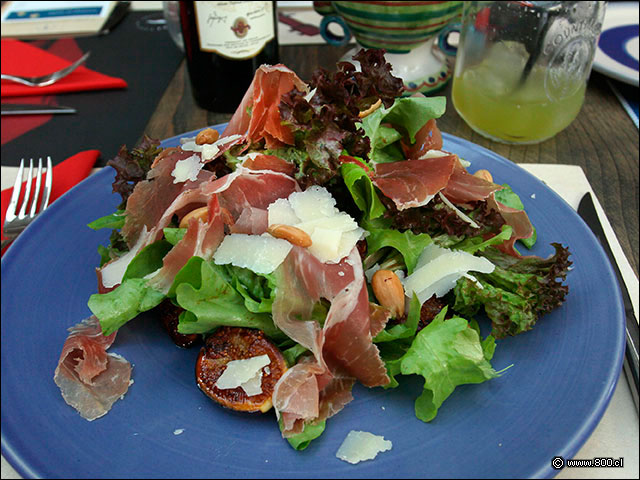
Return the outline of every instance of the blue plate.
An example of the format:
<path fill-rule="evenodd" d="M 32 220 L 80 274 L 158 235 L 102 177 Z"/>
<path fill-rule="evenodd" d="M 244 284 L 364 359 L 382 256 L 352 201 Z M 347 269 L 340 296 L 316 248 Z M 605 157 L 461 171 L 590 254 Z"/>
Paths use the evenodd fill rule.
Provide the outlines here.
<path fill-rule="evenodd" d="M 639 51 L 638 16 L 639 8 L 637 2 L 608 2 L 600 36 L 594 58 L 593 69 L 598 71 L 610 77 L 637 87 L 639 83 Z"/>
<path fill-rule="evenodd" d="M 497 370 L 514 365 L 501 377 L 482 384 L 458 387 L 431 423 L 423 423 L 414 416 L 414 399 L 422 392 L 420 379 L 402 376 L 400 388 L 390 390 L 355 387 L 354 401 L 328 422 L 326 432 L 301 453 L 293 450 L 281 437 L 274 414 L 243 414 L 223 409 L 203 395 L 194 384 L 194 365 L 199 349 L 183 350 L 175 346 L 154 317 L 145 314 L 121 328 L 112 349 L 132 362 L 134 385 L 106 416 L 89 423 L 64 402 L 52 378 L 68 328 L 90 314 L 86 300 L 96 289 L 97 245 L 107 242 L 108 232 L 92 232 L 85 224 L 114 210 L 120 199 L 110 191 L 114 173 L 110 167 L 92 176 L 61 197 L 20 236 L 2 259 L 1 386 L 2 454 L 25 477 L 66 478 L 142 478 L 239 477 L 288 478 L 325 477 L 359 478 L 458 477 L 550 477 L 557 473 L 550 464 L 554 456 L 573 457 L 597 425 L 607 407 L 620 373 L 624 348 L 624 319 L 620 293 L 611 267 L 594 236 L 574 211 L 557 195 L 536 178 L 500 156 L 472 143 L 444 134 L 445 148 L 472 162 L 472 170 L 487 168 L 499 183 L 507 182 L 518 192 L 540 236 L 534 253 L 545 257 L 553 252 L 550 241 L 570 246 L 574 267 L 567 279 L 570 291 L 565 304 L 539 322 L 531 332 L 499 341 L 493 363 Z M 339 446 L 351 429 L 369 431 L 393 441 L 393 449 L 369 461 L 353 466 L 334 457 Z M 165 146 L 178 144 L 177 137 L 164 141 Z"/>

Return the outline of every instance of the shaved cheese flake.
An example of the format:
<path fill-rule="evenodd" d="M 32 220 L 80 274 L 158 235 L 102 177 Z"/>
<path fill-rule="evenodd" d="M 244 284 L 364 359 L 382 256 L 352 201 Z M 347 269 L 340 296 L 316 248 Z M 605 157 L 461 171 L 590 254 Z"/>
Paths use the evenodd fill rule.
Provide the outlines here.
<path fill-rule="evenodd" d="M 461 211 L 452 203 L 439 191 L 438 194 L 443 202 L 456 213 L 456 215 L 464 221 L 470 224 L 474 228 L 481 228 L 478 224 L 465 214 Z"/>
<path fill-rule="evenodd" d="M 222 242 L 214 254 L 214 263 L 220 265 L 228 264 L 249 269 L 256 273 L 265 274 L 272 273 L 284 260 L 292 248 L 292 244 L 285 240 L 275 238 L 267 234 L 262 235 L 234 234 L 230 234 L 225 236 Z"/>
<path fill-rule="evenodd" d="M 294 192 L 286 199 L 278 199 L 268 207 L 268 219 L 269 225 L 280 224 L 293 226 L 302 230 L 309 235 L 312 241 L 309 251 L 317 258 L 324 263 L 336 263 L 349 254 L 357 242 L 365 236 L 365 232 L 352 217 L 336 208 L 336 201 L 324 187 L 313 186 L 303 192 Z"/>
<path fill-rule="evenodd" d="M 491 273 L 496 267 L 486 258 L 475 256 L 463 251 L 456 251 L 439 247 L 434 244 L 429 244 L 423 251 L 418 261 L 416 270 L 403 281 L 406 295 L 410 297 L 415 292 L 422 304 L 434 295 L 441 297 L 454 288 L 458 279 L 470 271 L 485 273 Z"/>
<path fill-rule="evenodd" d="M 101 270 L 101 280 L 104 287 L 109 288 L 113 287 L 121 283 L 126 270 L 130 263 L 142 248 L 147 236 L 147 228 L 145 224 L 137 242 L 127 253 L 103 266 Z"/>
<path fill-rule="evenodd" d="M 225 370 L 215 383 L 215 387 L 222 390 L 240 387 L 246 392 L 248 396 L 253 396 L 262 393 L 261 385 L 262 375 L 262 369 L 270 364 L 270 359 L 268 355 L 264 354 L 259 356 L 237 360 L 233 360 L 227 363 Z"/>
<path fill-rule="evenodd" d="M 219 147 L 215 144 L 205 144 L 203 145 L 202 146 L 202 159 L 205 160 L 210 160 L 214 158 L 220 150 Z"/>
<path fill-rule="evenodd" d="M 199 153 L 206 151 L 213 151 L 213 146 L 219 151 L 219 146 L 223 145 L 241 138 L 241 135 L 234 134 L 236 135 L 232 135 L 220 138 L 215 142 L 211 144 L 206 144 L 198 145 L 195 141 L 195 137 L 180 138 L 181 146 L 182 151 L 190 151 Z"/>
<path fill-rule="evenodd" d="M 392 442 L 384 439 L 384 437 L 367 432 L 351 430 L 336 453 L 336 457 L 351 464 L 356 464 L 362 461 L 374 459 L 378 453 L 388 451 L 392 449 Z"/>
<path fill-rule="evenodd" d="M 239 386 L 246 392 L 247 396 L 254 396 L 262 393 L 261 383 L 262 385 L 262 374 L 264 373 L 260 369 L 252 378 L 245 382 Z"/>
<path fill-rule="evenodd" d="M 177 161 L 175 166 L 171 174 L 174 178 L 173 184 L 184 182 L 187 180 L 195 181 L 199 172 L 203 166 L 198 155 L 192 155 L 192 156 L 182 160 Z"/>
<path fill-rule="evenodd" d="M 451 155 L 450 154 L 450 153 L 435 149 L 431 149 L 426 152 L 421 156 L 419 158 L 420 160 L 425 159 L 442 157 Z"/>
<path fill-rule="evenodd" d="M 314 185 L 303 192 L 295 192 L 290 195 L 288 199 L 291 206 L 296 214 L 301 220 L 305 221 L 316 219 L 322 219 L 334 216 L 339 213 L 338 209 L 335 207 L 336 201 L 326 189 L 322 187 Z"/>
<path fill-rule="evenodd" d="M 268 207 L 268 224 L 271 225 L 277 224 L 296 225 L 300 223 L 300 219 L 296 215 L 288 200 L 283 198 L 281 198 L 272 203 Z"/>

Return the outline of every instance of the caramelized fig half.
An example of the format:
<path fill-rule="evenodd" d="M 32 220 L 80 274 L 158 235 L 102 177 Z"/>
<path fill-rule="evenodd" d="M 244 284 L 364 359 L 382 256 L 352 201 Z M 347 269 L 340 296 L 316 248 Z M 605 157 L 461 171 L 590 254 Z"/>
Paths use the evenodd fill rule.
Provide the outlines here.
<path fill-rule="evenodd" d="M 221 327 L 208 337 L 204 346 L 201 350 L 196 363 L 196 380 L 200 390 L 213 400 L 230 409 L 247 412 L 268 411 L 272 406 L 271 398 L 276 384 L 287 369 L 285 360 L 278 348 L 260 330 L 237 327 Z M 221 389 L 217 387 L 216 383 L 226 369 L 229 362 L 257 357 L 265 354 L 269 357 L 270 363 L 262 369 L 261 388 L 262 392 L 256 395 L 249 396 L 242 386 L 231 388 Z"/>

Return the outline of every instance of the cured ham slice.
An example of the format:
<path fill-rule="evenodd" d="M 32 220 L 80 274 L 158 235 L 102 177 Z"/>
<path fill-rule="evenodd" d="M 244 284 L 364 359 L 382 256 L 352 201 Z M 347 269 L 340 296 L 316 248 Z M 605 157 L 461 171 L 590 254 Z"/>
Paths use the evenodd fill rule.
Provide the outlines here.
<path fill-rule="evenodd" d="M 95 316 L 91 316 L 69 329 L 69 335 L 64 344 L 54 376 L 54 380 L 60 389 L 65 402 L 78 411 L 82 417 L 90 421 L 105 415 L 111 408 L 114 402 L 126 393 L 130 384 L 131 370 L 131 364 L 123 358 L 115 354 L 107 354 L 106 350 L 111 346 L 116 336 L 115 332 L 108 336 L 104 336 L 98 320 Z"/>
<path fill-rule="evenodd" d="M 502 186 L 473 175 L 467 172 L 465 168 L 458 162 L 456 162 L 454 170 L 447 185 L 442 192 L 448 200 L 455 204 L 463 204 L 474 201 L 485 200 L 494 192 L 503 188 Z"/>
<path fill-rule="evenodd" d="M 301 191 L 298 183 L 291 177 L 283 173 L 266 170 L 253 170 L 242 167 L 238 167 L 235 172 L 215 181 L 212 191 L 220 196 L 220 204 L 230 212 L 236 221 L 246 208 L 252 207 L 266 210 L 269 205 L 279 198 L 285 198 L 295 191 Z"/>
<path fill-rule="evenodd" d="M 321 420 L 336 413 L 351 399 L 350 389 L 356 379 L 369 387 L 386 385 L 389 379 L 377 348 L 372 342 L 372 332 L 380 329 L 380 318 L 373 328 L 370 319 L 370 306 L 359 253 L 356 248 L 338 264 L 323 264 L 305 249 L 295 246 L 278 271 L 278 287 L 273 306 L 274 324 L 291 338 L 312 351 L 313 357 L 292 367 L 279 381 L 274 392 L 273 401 L 277 414 L 283 419 L 283 435 L 288 436 L 301 431 L 305 422 Z M 310 319 L 314 305 L 322 298 L 329 300 L 331 305 L 323 327 Z"/>
<path fill-rule="evenodd" d="M 405 157 L 410 160 L 415 159 L 419 159 L 424 155 L 431 150 L 440 150 L 443 144 L 441 132 L 437 126 L 435 119 L 430 119 L 416 134 L 416 142 L 412 145 L 406 145 L 404 141 L 401 144 Z"/>
<path fill-rule="evenodd" d="M 267 231 L 268 225 L 268 210 L 253 207 L 249 207 L 244 209 L 240 216 L 230 228 L 230 233 L 241 233 L 255 235 L 259 235 Z"/>
<path fill-rule="evenodd" d="M 533 227 L 525 211 L 512 208 L 506 206 L 495 199 L 495 195 L 492 194 L 487 200 L 488 205 L 493 209 L 499 212 L 507 224 L 513 228 L 513 232 L 510 238 L 497 247 L 500 250 L 509 255 L 520 258 L 521 256 L 515 249 L 515 242 L 520 239 L 529 238 L 533 233 Z"/>
<path fill-rule="evenodd" d="M 209 205 L 209 222 L 201 227 L 195 224 L 191 233 L 183 238 L 168 254 L 161 271 L 156 272 L 151 283 L 162 291 L 167 291 L 173 277 L 192 255 L 197 255 L 206 259 L 210 258 L 221 241 L 224 232 L 223 223 L 237 222 L 244 211 L 248 208 L 266 209 L 273 201 L 300 190 L 296 180 L 282 173 L 265 170 L 256 171 L 240 167 L 234 172 L 216 180 L 212 173 L 202 169 L 198 175 L 198 182 L 184 181 L 181 187 L 176 188 L 171 179 L 172 165 L 184 157 L 182 152 L 175 152 L 157 165 L 152 181 L 141 187 L 137 185 L 127 204 L 127 232 L 131 239 L 136 239 L 129 253 L 104 265 L 98 272 L 99 291 L 103 292 L 119 284 L 127 265 L 142 248 L 162 238 L 164 228 L 169 225 L 174 214 L 203 205 Z M 105 284 L 103 271 L 113 269 L 114 264 L 118 264 L 119 277 Z M 264 218 L 261 223 L 250 228 L 266 230 Z M 162 194 L 165 188 L 167 197 Z"/>
<path fill-rule="evenodd" d="M 185 235 L 166 255 L 163 259 L 163 266 L 149 279 L 148 284 L 159 291 L 166 294 L 169 290 L 176 275 L 192 256 L 197 256 L 207 259 L 211 257 L 222 241 L 224 234 L 224 224 L 217 196 L 211 195 L 208 205 L 208 216 L 209 220 L 206 224 L 194 218 L 189 221 Z"/>
<path fill-rule="evenodd" d="M 283 65 L 279 64 L 274 66 L 262 65 L 257 70 L 253 80 L 242 101 L 223 133 L 222 136 L 237 134 L 245 135 L 250 142 L 254 142 L 264 139 L 268 149 L 276 148 L 285 144 L 292 145 L 294 141 L 293 134 L 290 128 L 282 124 L 279 109 L 280 100 L 283 95 L 295 88 L 301 91 L 307 91 L 308 87 L 295 73 Z"/>
<path fill-rule="evenodd" d="M 398 210 L 417 207 L 425 205 L 432 199 L 434 195 L 447 186 L 456 166 L 459 162 L 456 154 L 438 157 L 377 164 L 375 168 L 375 175 L 372 182 L 381 190 L 384 195 L 393 200 Z"/>
<path fill-rule="evenodd" d="M 147 179 L 138 183 L 127 202 L 125 226 L 120 230 L 130 247 L 137 242 L 140 234 L 145 226 L 148 232 L 153 232 L 153 237 L 144 244 L 152 243 L 160 233 L 157 227 L 162 221 L 167 224 L 167 212 L 178 197 L 186 191 L 199 189 L 201 183 L 211 180 L 214 176 L 210 171 L 200 170 L 195 181 L 190 181 L 174 183 L 175 178 L 172 174 L 177 162 L 193 156 L 193 152 L 184 151 L 179 148 L 166 148 L 154 161 L 154 166 L 147 175 Z M 206 199 L 200 202 L 206 205 Z M 175 204 L 171 210 L 177 210 Z"/>
<path fill-rule="evenodd" d="M 273 155 L 260 154 L 255 156 L 249 157 L 242 163 L 243 167 L 254 170 L 269 170 L 282 173 L 289 175 L 293 175 L 295 171 L 295 165 L 285 160 Z"/>

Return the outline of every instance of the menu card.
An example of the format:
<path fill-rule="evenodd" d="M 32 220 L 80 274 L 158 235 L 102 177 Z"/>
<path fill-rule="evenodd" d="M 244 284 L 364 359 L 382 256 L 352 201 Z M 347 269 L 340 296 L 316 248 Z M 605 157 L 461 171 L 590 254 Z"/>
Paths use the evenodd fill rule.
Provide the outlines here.
<path fill-rule="evenodd" d="M 98 33 L 108 19 L 110 14 L 118 2 L 113 1 L 12 1 L 3 4 L 1 18 L 1 36 L 16 38 L 36 38 L 91 35 Z"/>

